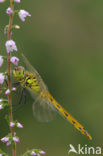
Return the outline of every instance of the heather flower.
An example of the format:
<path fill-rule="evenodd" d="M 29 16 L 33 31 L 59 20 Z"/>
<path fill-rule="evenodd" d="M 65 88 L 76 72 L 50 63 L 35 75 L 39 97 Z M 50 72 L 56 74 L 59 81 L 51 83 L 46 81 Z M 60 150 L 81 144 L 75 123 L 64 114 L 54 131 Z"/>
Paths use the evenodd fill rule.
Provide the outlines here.
<path fill-rule="evenodd" d="M 10 122 L 10 127 L 14 127 L 15 125 L 15 123 L 14 122 Z"/>
<path fill-rule="evenodd" d="M 12 63 L 17 66 L 19 61 L 19 58 L 18 58 L 14 56 L 10 58 L 12 59 L 10 60 L 11 62 Z"/>
<path fill-rule="evenodd" d="M 6 146 L 10 146 L 11 145 L 11 141 L 8 141 L 6 144 Z"/>
<path fill-rule="evenodd" d="M 17 48 L 15 42 L 12 40 L 8 40 L 8 42 L 7 40 L 5 44 L 7 52 L 7 53 L 14 52 L 12 51 L 17 51 Z"/>
<path fill-rule="evenodd" d="M 0 110 L 3 109 L 3 105 L 1 103 L 0 106 Z"/>
<path fill-rule="evenodd" d="M 0 99 L 0 103 L 4 100 Z"/>
<path fill-rule="evenodd" d="M 18 122 L 17 125 L 18 128 L 23 128 L 23 125 L 22 124 Z"/>
<path fill-rule="evenodd" d="M 0 73 L 0 84 L 3 84 L 4 80 L 5 77 L 4 77 L 3 73 Z"/>
<path fill-rule="evenodd" d="M 0 101 L 0 110 L 3 109 L 3 103 L 2 105 L 3 100 L 1 98 Z"/>
<path fill-rule="evenodd" d="M 5 96 L 6 95 L 10 94 L 10 90 L 8 88 L 5 92 Z"/>
<path fill-rule="evenodd" d="M 3 156 L 1 153 L 0 156 Z"/>
<path fill-rule="evenodd" d="M 19 25 L 15 25 L 14 28 L 16 29 L 20 29 L 20 26 Z"/>
<path fill-rule="evenodd" d="M 15 87 L 11 89 L 13 90 L 11 91 L 14 91 L 15 93 L 16 89 Z"/>
<path fill-rule="evenodd" d="M 9 141 L 9 138 L 7 137 L 5 137 L 0 140 L 4 143 L 5 143 Z"/>
<path fill-rule="evenodd" d="M 7 28 L 5 26 L 4 31 L 4 35 L 8 34 L 7 33 Z"/>
<path fill-rule="evenodd" d="M 20 141 L 19 138 L 15 137 L 13 137 L 13 141 L 18 143 Z"/>
<path fill-rule="evenodd" d="M 46 153 L 47 152 L 41 151 L 39 151 L 40 154 L 45 155 Z"/>
<path fill-rule="evenodd" d="M 6 13 L 9 15 L 13 14 L 13 10 L 9 7 L 8 9 L 7 7 Z"/>
<path fill-rule="evenodd" d="M 1 67 L 4 61 L 2 56 L 0 56 L 0 67 Z"/>
<path fill-rule="evenodd" d="M 3 109 L 3 104 L 0 104 L 0 110 Z"/>
<path fill-rule="evenodd" d="M 0 0 L 0 4 L 1 3 L 5 2 L 5 0 Z"/>
<path fill-rule="evenodd" d="M 20 3 L 21 0 L 14 0 L 14 2 L 19 3 Z"/>
<path fill-rule="evenodd" d="M 36 156 L 36 152 L 32 151 L 31 154 L 32 156 Z"/>
<path fill-rule="evenodd" d="M 26 17 L 28 16 L 32 16 L 29 14 L 30 13 L 24 10 L 20 10 L 18 14 L 20 19 L 22 19 L 20 20 L 24 22 Z"/>

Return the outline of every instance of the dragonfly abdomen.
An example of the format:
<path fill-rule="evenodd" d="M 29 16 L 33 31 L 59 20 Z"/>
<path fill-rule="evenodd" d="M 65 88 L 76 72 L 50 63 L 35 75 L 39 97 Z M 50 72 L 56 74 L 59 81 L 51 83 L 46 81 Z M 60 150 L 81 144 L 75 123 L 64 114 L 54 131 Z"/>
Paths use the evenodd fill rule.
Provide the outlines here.
<path fill-rule="evenodd" d="M 68 121 L 77 129 L 84 135 L 87 136 L 91 141 L 92 137 L 90 135 L 78 121 L 73 117 L 59 104 L 50 94 L 49 92 L 48 94 L 48 100 L 52 103 L 55 108 L 59 113 L 60 114 Z"/>

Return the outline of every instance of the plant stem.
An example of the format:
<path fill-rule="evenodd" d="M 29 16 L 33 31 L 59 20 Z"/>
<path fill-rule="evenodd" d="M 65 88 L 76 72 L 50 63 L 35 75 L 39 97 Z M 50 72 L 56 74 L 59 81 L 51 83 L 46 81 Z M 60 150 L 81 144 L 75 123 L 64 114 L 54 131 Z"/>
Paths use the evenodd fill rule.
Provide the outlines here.
<path fill-rule="evenodd" d="M 10 51 L 8 54 L 8 88 L 11 92 L 12 87 L 11 82 L 11 62 L 10 61 L 11 55 Z M 13 121 L 12 106 L 12 98 L 10 93 L 8 96 L 8 103 L 10 107 L 9 116 L 9 120 L 12 121 Z M 11 32 L 13 20 L 13 15 L 10 15 L 9 21 L 8 32 L 8 40 L 12 39 L 11 38 Z M 16 144 L 14 143 L 12 147 L 12 155 L 15 156 L 16 156 Z M 13 127 L 10 127 L 10 130 L 11 132 L 13 138 L 15 134 L 14 129 Z M 10 0 L 10 6 L 13 11 L 14 9 L 13 0 Z"/>

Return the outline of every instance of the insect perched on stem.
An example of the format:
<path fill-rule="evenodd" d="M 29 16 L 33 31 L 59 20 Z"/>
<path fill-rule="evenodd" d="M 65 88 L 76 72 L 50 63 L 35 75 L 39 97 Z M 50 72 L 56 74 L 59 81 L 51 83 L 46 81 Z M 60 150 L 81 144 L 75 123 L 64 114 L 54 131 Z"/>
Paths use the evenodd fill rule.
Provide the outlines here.
<path fill-rule="evenodd" d="M 93 138 L 90 135 L 79 122 L 66 111 L 53 97 L 48 90 L 46 86 L 38 72 L 34 69 L 25 56 L 23 54 L 23 59 L 25 63 L 27 68 L 28 68 L 28 71 L 25 71 L 23 67 L 20 66 L 18 67 L 13 70 L 13 76 L 16 81 L 20 83 L 20 84 L 23 88 L 27 88 L 31 93 L 34 99 L 36 99 L 33 105 L 33 113 L 37 120 L 42 121 L 49 122 L 47 121 L 52 120 L 52 116 L 53 116 L 55 112 L 57 112 L 61 115 L 68 121 L 72 124 L 73 124 L 75 128 L 79 130 L 82 134 L 86 136 L 91 140 Z"/>

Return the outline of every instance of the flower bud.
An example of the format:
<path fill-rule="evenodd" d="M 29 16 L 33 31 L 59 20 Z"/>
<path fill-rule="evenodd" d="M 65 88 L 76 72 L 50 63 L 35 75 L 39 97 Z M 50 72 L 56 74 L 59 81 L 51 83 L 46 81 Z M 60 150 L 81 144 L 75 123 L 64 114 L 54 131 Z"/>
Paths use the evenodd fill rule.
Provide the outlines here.
<path fill-rule="evenodd" d="M 0 4 L 1 3 L 5 2 L 5 0 L 0 0 Z"/>
<path fill-rule="evenodd" d="M 20 3 L 20 0 L 13 0 L 15 1 L 13 2 Z"/>
<path fill-rule="evenodd" d="M 26 17 L 28 16 L 32 16 L 29 14 L 30 13 L 24 10 L 20 10 L 18 14 L 20 19 L 22 19 L 20 20 L 24 22 Z"/>
<path fill-rule="evenodd" d="M 15 123 L 14 122 L 10 122 L 10 127 L 14 127 L 15 125 Z"/>
<path fill-rule="evenodd" d="M 19 138 L 17 137 L 13 137 L 13 141 L 18 143 L 19 142 L 20 142 Z"/>
<path fill-rule="evenodd" d="M 7 137 L 5 137 L 0 140 L 4 143 L 5 143 L 9 141 L 9 138 Z"/>
<path fill-rule="evenodd" d="M 39 151 L 40 154 L 45 155 L 46 153 L 47 152 L 41 151 Z"/>
<path fill-rule="evenodd" d="M 11 62 L 12 63 L 17 66 L 19 61 L 19 58 L 18 58 L 14 56 L 13 57 L 12 56 L 10 60 Z"/>
<path fill-rule="evenodd" d="M 0 84 L 3 84 L 4 82 L 4 78 L 5 78 L 3 74 L 4 73 L 0 73 Z"/>
<path fill-rule="evenodd" d="M 36 152 L 32 151 L 31 154 L 32 156 L 36 156 Z"/>
<path fill-rule="evenodd" d="M 10 90 L 8 88 L 5 92 L 5 96 L 6 95 L 10 94 Z"/>
<path fill-rule="evenodd" d="M 0 56 L 0 67 L 1 67 L 4 61 L 2 56 Z"/>
<path fill-rule="evenodd" d="M 11 141 L 8 141 L 6 144 L 6 146 L 10 146 L 11 145 Z"/>
<path fill-rule="evenodd" d="M 14 52 L 12 51 L 17 51 L 16 43 L 12 40 L 8 40 L 8 42 L 7 40 L 5 44 L 7 52 L 7 53 Z"/>
<path fill-rule="evenodd" d="M 13 10 L 9 7 L 9 9 L 8 7 L 6 11 L 7 15 L 9 15 L 13 14 Z"/>
<path fill-rule="evenodd" d="M 22 124 L 18 122 L 17 125 L 18 128 L 23 128 L 23 125 Z"/>

